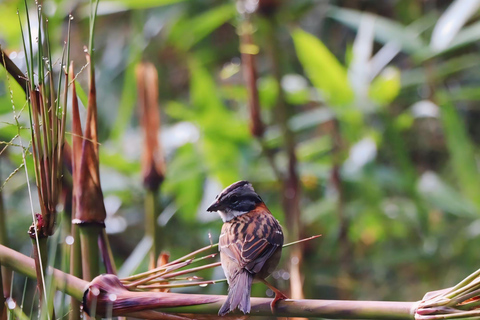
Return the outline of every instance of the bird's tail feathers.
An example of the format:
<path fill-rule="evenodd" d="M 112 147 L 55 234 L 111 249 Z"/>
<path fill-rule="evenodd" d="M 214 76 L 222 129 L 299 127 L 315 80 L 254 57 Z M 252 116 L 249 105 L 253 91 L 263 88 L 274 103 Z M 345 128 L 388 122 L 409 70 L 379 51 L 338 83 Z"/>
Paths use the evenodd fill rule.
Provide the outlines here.
<path fill-rule="evenodd" d="M 234 310 L 238 307 L 244 314 L 249 313 L 251 308 L 250 301 L 250 297 L 251 287 L 253 279 L 253 275 L 246 270 L 242 269 L 230 279 L 228 296 L 225 302 L 220 309 L 218 315 L 222 316 Z"/>

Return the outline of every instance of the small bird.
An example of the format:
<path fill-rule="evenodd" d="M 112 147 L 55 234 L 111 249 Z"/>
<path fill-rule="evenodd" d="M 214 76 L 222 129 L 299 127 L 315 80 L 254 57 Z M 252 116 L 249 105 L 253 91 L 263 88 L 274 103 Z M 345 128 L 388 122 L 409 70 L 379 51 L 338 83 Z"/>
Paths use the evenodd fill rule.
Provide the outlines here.
<path fill-rule="evenodd" d="M 270 306 L 273 314 L 276 301 L 288 298 L 265 280 L 274 270 L 280 259 L 284 238 L 281 226 L 271 213 L 261 198 L 254 190 L 251 184 L 247 181 L 238 181 L 226 188 L 217 196 L 215 202 L 206 210 L 211 212 L 218 211 L 224 223 L 219 238 L 219 247 L 221 264 L 229 285 L 228 297 L 220 309 L 218 314 L 221 316 L 233 311 L 238 307 L 244 314 L 249 313 L 251 309 L 250 301 L 251 287 L 253 281 L 260 281 L 266 284 L 276 295 Z"/>

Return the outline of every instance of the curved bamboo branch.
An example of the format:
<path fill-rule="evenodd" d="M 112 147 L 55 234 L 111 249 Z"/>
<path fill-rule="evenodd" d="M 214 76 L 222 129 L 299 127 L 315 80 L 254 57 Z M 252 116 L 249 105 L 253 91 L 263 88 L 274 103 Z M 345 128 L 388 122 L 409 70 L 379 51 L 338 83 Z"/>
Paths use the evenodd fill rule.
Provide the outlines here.
<path fill-rule="evenodd" d="M 24 275 L 31 278 L 36 279 L 35 263 L 33 259 L 26 256 L 16 251 L 2 245 L 0 245 L 0 264 Z M 88 288 L 89 283 L 88 282 L 56 269 L 50 268 L 49 273 L 52 269 L 57 290 L 63 291 L 67 294 L 80 301 L 82 301 L 84 291 Z"/>
<path fill-rule="evenodd" d="M 90 283 L 53 268 L 56 287 L 78 300 L 82 301 L 86 289 L 96 287 L 102 278 L 110 281 L 110 286 L 103 286 L 100 290 L 96 310 L 113 311 L 113 316 L 142 314 L 142 318 L 153 319 L 158 316 L 159 312 L 178 313 L 216 314 L 227 296 L 219 295 L 186 294 L 176 293 L 152 292 L 132 292 L 125 289 L 114 275 L 105 275 L 98 277 Z M 276 316 L 303 317 L 312 317 L 356 319 L 391 319 L 408 320 L 413 319 L 418 302 L 353 301 L 325 300 L 288 300 L 277 302 Z M 35 278 L 35 265 L 32 259 L 4 246 L 0 246 L 0 260 L 1 264 L 29 277 Z M 252 315 L 272 315 L 270 308 L 271 298 L 251 298 Z M 112 302 L 110 293 L 114 293 L 116 298 Z M 102 299 L 100 295 L 104 295 L 108 299 Z M 133 306 L 141 306 L 137 311 Z"/>

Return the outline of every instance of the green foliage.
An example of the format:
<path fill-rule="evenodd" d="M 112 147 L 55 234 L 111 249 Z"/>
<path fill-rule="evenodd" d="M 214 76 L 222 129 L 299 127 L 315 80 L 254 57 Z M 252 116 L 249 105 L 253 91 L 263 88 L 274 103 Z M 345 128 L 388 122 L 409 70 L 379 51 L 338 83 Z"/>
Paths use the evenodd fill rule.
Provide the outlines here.
<path fill-rule="evenodd" d="M 164 186 L 164 191 L 174 196 L 176 206 L 181 213 L 181 217 L 188 221 L 195 220 L 197 211 L 199 210 L 198 205 L 202 197 L 201 192 L 205 177 L 205 171 L 199 160 L 200 155 L 193 144 L 186 144 L 178 149 L 169 166 Z"/>
<path fill-rule="evenodd" d="M 415 31 L 393 20 L 375 15 L 374 17 L 375 21 L 375 37 L 377 41 L 385 44 L 395 39 L 395 43 L 400 44 L 402 49 L 407 53 L 415 53 L 424 48 L 425 46 L 421 38 L 418 37 Z M 365 13 L 360 11 L 343 8 L 331 7 L 327 14 L 332 18 L 354 29 L 358 29 L 362 19 L 364 18 Z"/>
<path fill-rule="evenodd" d="M 445 131 L 446 141 L 451 154 L 452 167 L 459 183 L 458 184 L 467 198 L 480 209 L 480 198 L 478 197 L 480 190 L 480 175 L 475 158 L 474 148 L 470 139 L 465 131 L 464 125 L 461 119 L 451 103 L 443 96 L 439 94 L 441 117 L 443 127 Z"/>
<path fill-rule="evenodd" d="M 398 95 L 400 91 L 401 86 L 400 81 L 400 74 L 399 70 L 394 68 L 390 68 L 384 72 L 372 82 L 370 89 L 369 95 L 373 101 L 377 102 L 381 105 L 389 105 Z"/>
<path fill-rule="evenodd" d="M 209 170 L 225 187 L 232 181 L 240 180 L 240 173 L 234 168 L 239 168 L 242 145 L 245 145 L 249 137 L 245 121 L 242 121 L 224 106 L 219 96 L 214 82 L 208 73 L 206 69 L 199 65 L 197 61 L 193 60 L 189 62 L 191 75 L 190 94 L 192 104 L 196 114 L 196 121 L 202 129 L 202 138 L 200 142 L 202 145 L 202 152 Z"/>
<path fill-rule="evenodd" d="M 226 5 L 219 6 L 205 12 L 193 18 L 189 17 L 185 17 L 176 22 L 172 28 L 169 35 L 169 40 L 179 48 L 183 50 L 187 50 L 207 36 L 213 31 L 232 19 L 235 14 L 235 7 L 231 4 L 224 4 Z"/>
<path fill-rule="evenodd" d="M 300 29 L 296 29 L 292 34 L 297 55 L 311 81 L 324 95 L 325 100 L 334 108 L 338 108 L 337 110 L 341 110 L 340 106 L 344 106 L 350 104 L 353 100 L 353 93 L 347 78 L 347 73 L 345 69 L 319 39 L 310 34 L 305 32 Z"/>

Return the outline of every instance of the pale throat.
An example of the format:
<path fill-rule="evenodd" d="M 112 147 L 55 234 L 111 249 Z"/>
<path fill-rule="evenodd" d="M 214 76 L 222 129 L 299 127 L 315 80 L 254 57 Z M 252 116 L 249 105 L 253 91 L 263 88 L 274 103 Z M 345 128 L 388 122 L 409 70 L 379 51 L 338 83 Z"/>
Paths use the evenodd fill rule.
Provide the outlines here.
<path fill-rule="evenodd" d="M 224 210 L 219 210 L 217 211 L 223 221 L 223 222 L 227 222 L 233 219 L 246 213 L 248 212 L 234 210 L 227 208 Z"/>

